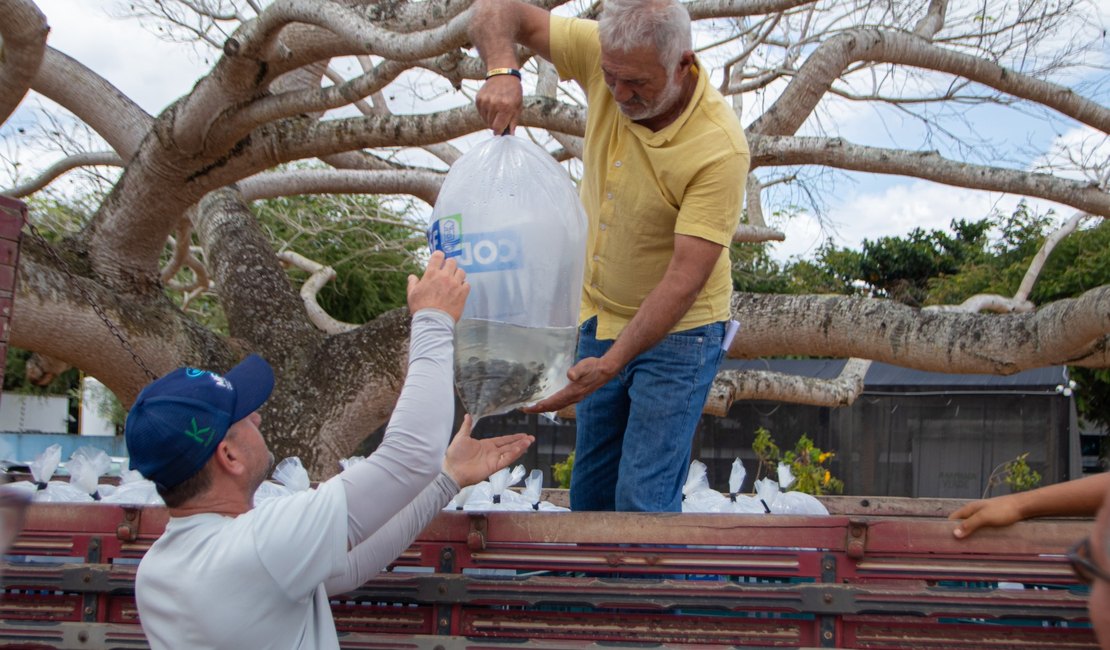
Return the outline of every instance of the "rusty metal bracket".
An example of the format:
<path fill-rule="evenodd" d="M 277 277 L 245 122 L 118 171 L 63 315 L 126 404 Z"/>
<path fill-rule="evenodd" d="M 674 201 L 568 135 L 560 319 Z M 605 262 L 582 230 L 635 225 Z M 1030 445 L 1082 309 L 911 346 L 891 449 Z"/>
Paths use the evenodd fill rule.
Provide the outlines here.
<path fill-rule="evenodd" d="M 846 553 L 849 558 L 856 560 L 862 559 L 865 555 L 868 529 L 868 522 L 860 520 L 850 520 L 848 530 L 846 542 Z"/>
<path fill-rule="evenodd" d="M 441 573 L 454 573 L 456 561 L 454 549 L 450 546 L 444 546 L 440 551 L 437 571 Z"/>
<path fill-rule="evenodd" d="M 470 550 L 475 551 L 481 551 L 486 549 L 486 536 L 488 528 L 488 519 L 483 515 L 470 515 L 470 530 L 467 536 L 467 545 Z"/>
<path fill-rule="evenodd" d="M 141 510 L 137 508 L 124 507 L 124 519 L 117 525 L 116 532 L 116 538 L 121 541 L 129 542 L 133 542 L 138 539 L 139 523 L 141 515 Z"/>

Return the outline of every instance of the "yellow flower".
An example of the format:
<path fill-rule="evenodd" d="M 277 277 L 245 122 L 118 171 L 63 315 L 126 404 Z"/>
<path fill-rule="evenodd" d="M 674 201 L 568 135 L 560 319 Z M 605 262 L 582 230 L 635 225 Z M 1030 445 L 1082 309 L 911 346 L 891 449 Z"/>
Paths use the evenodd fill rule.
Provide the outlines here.
<path fill-rule="evenodd" d="M 818 457 L 818 463 L 823 463 L 829 458 L 833 456 L 833 452 L 822 452 Z"/>
<path fill-rule="evenodd" d="M 831 472 L 827 469 L 824 474 L 823 481 L 823 485 L 828 485 L 831 479 Z"/>

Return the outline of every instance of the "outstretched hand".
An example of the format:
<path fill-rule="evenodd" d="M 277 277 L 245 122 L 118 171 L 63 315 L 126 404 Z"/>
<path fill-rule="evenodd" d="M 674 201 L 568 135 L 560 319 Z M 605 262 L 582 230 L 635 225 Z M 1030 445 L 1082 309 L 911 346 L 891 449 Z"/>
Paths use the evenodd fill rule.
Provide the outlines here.
<path fill-rule="evenodd" d="M 478 483 L 500 470 L 509 466 L 521 456 L 534 441 L 534 437 L 528 434 L 520 433 L 478 440 L 471 437 L 472 419 L 470 415 L 466 415 L 461 426 L 447 449 L 443 469 L 461 488 Z"/>
<path fill-rule="evenodd" d="M 615 377 L 619 370 L 612 369 L 603 358 L 589 357 L 583 359 L 568 370 L 567 375 L 570 383 L 562 389 L 549 397 L 537 403 L 521 409 L 524 413 L 538 413 L 553 412 L 580 401 Z"/>
<path fill-rule="evenodd" d="M 1006 495 L 998 497 L 970 502 L 949 515 L 950 520 L 964 519 L 953 531 L 953 535 L 958 538 L 966 538 L 980 528 L 985 527 L 1006 527 L 1023 519 L 1015 499 L 1009 498 L 1013 495 Z"/>

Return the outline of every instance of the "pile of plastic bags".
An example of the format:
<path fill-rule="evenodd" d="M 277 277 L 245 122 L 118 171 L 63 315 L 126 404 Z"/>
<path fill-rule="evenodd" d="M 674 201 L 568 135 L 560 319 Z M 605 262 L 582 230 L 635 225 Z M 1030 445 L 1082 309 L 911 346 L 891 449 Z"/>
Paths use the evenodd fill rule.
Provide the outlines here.
<path fill-rule="evenodd" d="M 705 465 L 696 459 L 691 464 L 683 491 L 682 511 L 690 513 L 733 513 L 799 515 L 829 515 L 827 508 L 813 496 L 805 493 L 788 490 L 796 482 L 789 466 L 783 462 L 778 465 L 778 482 L 766 477 L 755 482 L 755 496 L 738 494 L 747 475 L 741 459 L 737 458 L 733 463 L 729 481 L 729 494 L 725 495 L 710 488 Z"/>
<path fill-rule="evenodd" d="M 139 472 L 122 468 L 119 485 L 100 483 L 100 479 L 109 472 L 113 461 L 104 451 L 90 446 L 83 446 L 75 450 L 64 466 L 70 477 L 70 481 L 51 480 L 61 463 L 61 446 L 56 444 L 47 448 L 28 464 L 32 480 L 10 483 L 9 488 L 30 492 L 34 502 L 50 502 L 73 503 L 96 502 L 135 505 L 158 505 L 163 503 L 156 490 L 153 483 L 143 478 Z"/>
<path fill-rule="evenodd" d="M 543 471 L 534 468 L 527 476 L 524 489 L 519 492 L 509 489 L 525 477 L 526 471 L 522 464 L 511 469 L 505 468 L 490 476 L 488 480 L 463 489 L 444 509 L 448 511 L 518 511 L 522 512 L 541 511 L 567 511 L 567 508 L 554 505 L 541 499 L 543 484 Z"/>

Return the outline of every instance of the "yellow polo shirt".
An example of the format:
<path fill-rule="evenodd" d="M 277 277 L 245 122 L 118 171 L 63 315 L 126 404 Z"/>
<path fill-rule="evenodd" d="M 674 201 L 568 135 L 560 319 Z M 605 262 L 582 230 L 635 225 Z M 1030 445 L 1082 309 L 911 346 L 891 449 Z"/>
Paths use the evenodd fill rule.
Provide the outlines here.
<path fill-rule="evenodd" d="M 575 79 L 587 93 L 588 109 L 581 196 L 589 221 L 580 321 L 598 317 L 597 339 L 615 339 L 635 314 L 645 297 L 661 280 L 673 255 L 675 234 L 695 236 L 723 246 L 711 275 L 686 314 L 671 330 L 680 331 L 729 318 L 732 283 L 728 248 L 739 221 L 750 158 L 748 146 L 738 119 L 721 94 L 708 83 L 708 76 L 695 67 L 697 87 L 688 107 L 675 121 L 657 133 L 633 122 L 622 113 L 603 80 L 597 22 L 552 15 L 550 25 L 550 46 L 553 62 L 563 80 Z"/>

